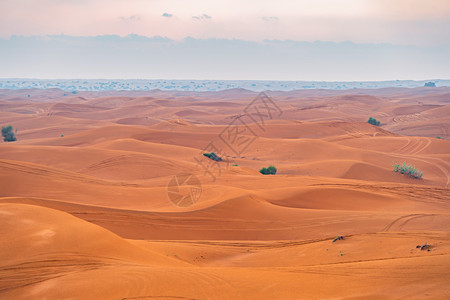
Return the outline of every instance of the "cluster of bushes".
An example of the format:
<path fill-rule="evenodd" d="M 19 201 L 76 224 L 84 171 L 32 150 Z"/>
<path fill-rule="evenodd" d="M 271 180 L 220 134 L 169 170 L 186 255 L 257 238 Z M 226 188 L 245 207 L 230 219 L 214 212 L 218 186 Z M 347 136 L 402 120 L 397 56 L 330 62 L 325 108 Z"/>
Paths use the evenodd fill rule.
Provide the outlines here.
<path fill-rule="evenodd" d="M 275 175 L 277 171 L 277 169 L 273 166 L 272 165 L 266 168 L 265 167 L 260 170 L 259 172 L 264 175 Z"/>
<path fill-rule="evenodd" d="M 399 173 L 404 174 L 413 178 L 420 179 L 422 178 L 423 174 L 423 173 L 413 166 L 412 165 L 408 165 L 405 163 L 401 164 L 403 165 L 398 164 L 394 164 L 394 172 L 398 172 Z"/>
<path fill-rule="evenodd" d="M 222 158 L 217 155 L 216 153 L 212 152 L 210 153 L 204 153 L 203 155 L 215 161 L 222 161 Z"/>
<path fill-rule="evenodd" d="M 368 123 L 376 126 L 380 126 L 380 121 L 378 121 L 374 118 L 370 117 L 368 121 Z"/>
<path fill-rule="evenodd" d="M 11 125 L 4 127 L 3 125 L 2 128 L 2 134 L 4 142 L 9 142 L 16 141 L 17 139 L 14 132 L 13 133 L 13 129 Z"/>

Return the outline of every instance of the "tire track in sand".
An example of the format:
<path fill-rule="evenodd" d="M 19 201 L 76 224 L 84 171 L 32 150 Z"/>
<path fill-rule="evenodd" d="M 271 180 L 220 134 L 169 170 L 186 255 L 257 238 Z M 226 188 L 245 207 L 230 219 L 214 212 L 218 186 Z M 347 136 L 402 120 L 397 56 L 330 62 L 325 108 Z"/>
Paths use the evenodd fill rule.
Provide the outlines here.
<path fill-rule="evenodd" d="M 398 227 L 395 228 L 396 232 L 397 230 L 401 230 L 407 223 L 415 219 L 427 217 L 433 217 L 437 215 L 438 214 L 408 214 L 410 215 L 405 215 L 398 218 L 393 221 L 389 224 L 381 231 L 386 232 L 387 232 L 391 230 L 391 229 L 394 225 Z M 401 222 L 403 223 L 399 224 L 397 224 Z"/>

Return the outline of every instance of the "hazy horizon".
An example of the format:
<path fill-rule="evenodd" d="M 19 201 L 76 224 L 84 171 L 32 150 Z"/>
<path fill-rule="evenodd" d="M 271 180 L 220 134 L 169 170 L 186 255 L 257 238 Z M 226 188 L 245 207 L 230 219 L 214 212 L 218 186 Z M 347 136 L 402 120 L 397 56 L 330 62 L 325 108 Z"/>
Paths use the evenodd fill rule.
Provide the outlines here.
<path fill-rule="evenodd" d="M 275 81 L 253 80 L 203 80 L 147 79 L 23 79 L 0 79 L 0 89 L 24 90 L 31 89 L 59 89 L 64 91 L 76 93 L 80 91 L 169 91 L 202 92 L 220 91 L 236 89 L 243 89 L 254 92 L 273 91 L 288 91 L 314 89 L 329 90 L 340 90 L 369 89 L 390 88 L 394 87 L 401 88 L 411 88 L 424 87 L 427 82 L 431 81 L 438 87 L 450 87 L 450 80 L 423 80 L 419 81 L 407 80 L 381 81 L 371 81 L 363 82 L 359 81 L 345 82 L 307 81 Z"/>
<path fill-rule="evenodd" d="M 194 80 L 266 80 L 289 81 L 356 81 L 421 80 L 431 78 L 450 78 L 450 71 L 446 66 L 450 65 L 450 47 L 444 46 L 423 47 L 386 44 L 360 44 L 348 41 L 339 43 L 319 41 L 312 42 L 268 40 L 255 42 L 233 39 L 204 39 L 186 38 L 181 41 L 176 41 L 168 38 L 131 35 L 124 37 L 109 35 L 90 37 L 76 37 L 65 35 L 49 35 L 45 36 L 14 36 L 8 39 L 0 39 L 0 78 L 52 78 L 65 79 L 82 78 L 129 79 L 129 78 Z"/>

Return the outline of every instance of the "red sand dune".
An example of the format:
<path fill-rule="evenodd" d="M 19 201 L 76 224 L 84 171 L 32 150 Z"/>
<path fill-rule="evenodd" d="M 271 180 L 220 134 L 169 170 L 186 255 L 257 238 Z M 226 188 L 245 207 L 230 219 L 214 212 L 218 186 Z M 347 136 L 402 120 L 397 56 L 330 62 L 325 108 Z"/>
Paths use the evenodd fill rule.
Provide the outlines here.
<path fill-rule="evenodd" d="M 0 144 L 0 299 L 350 299 L 449 298 L 450 236 L 450 150 L 449 88 L 390 89 L 341 91 L 315 90 L 268 92 L 281 110 L 262 123 L 256 123 L 243 113 L 256 94 L 245 90 L 197 93 L 150 91 L 146 92 L 81 92 L 75 97 L 58 90 L 0 90 L 0 114 L 2 126 L 10 125 L 18 129 L 16 142 Z M 201 181 L 201 196 L 195 204 L 180 208 L 169 201 L 167 184 L 179 173 L 193 174 Z M 242 143 L 250 142 L 240 154 L 230 140 L 230 123 L 240 115 L 247 129 L 240 136 Z M 393 163 L 411 163 L 423 171 L 423 179 L 415 179 L 393 172 Z M 213 162 L 202 155 L 206 152 L 216 152 L 224 158 L 209 174 L 200 166 Z M 278 167 L 277 175 L 262 175 L 257 171 L 270 165 Z M 381 120 L 379 127 L 366 123 L 369 116 Z M 345 239 L 333 242 L 338 235 Z M 430 245 L 423 250 L 415 246 Z"/>

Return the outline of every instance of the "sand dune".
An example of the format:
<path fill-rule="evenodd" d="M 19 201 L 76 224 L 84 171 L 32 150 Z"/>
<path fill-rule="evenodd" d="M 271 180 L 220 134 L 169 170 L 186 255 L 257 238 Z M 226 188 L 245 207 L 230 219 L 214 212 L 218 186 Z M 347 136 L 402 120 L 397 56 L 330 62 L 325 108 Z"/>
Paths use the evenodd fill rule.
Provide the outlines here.
<path fill-rule="evenodd" d="M 88 299 L 101 298 L 153 298 L 206 297 L 219 298 L 235 296 L 252 299 L 277 297 L 294 298 L 299 295 L 314 298 L 351 297 L 371 297 L 394 298 L 399 295 L 439 297 L 448 295 L 446 272 L 450 246 L 448 234 L 436 232 L 391 232 L 372 234 L 351 235 L 335 244 L 329 239 L 282 242 L 223 242 L 219 241 L 167 242 L 160 241 L 141 243 L 124 240 L 99 227 L 54 210 L 19 204 L 1 204 L 1 212 L 9 226 L 10 240 L 14 246 L 24 245 L 30 255 L 23 262 L 23 252 L 13 251 L 18 248 L 2 249 L 2 257 L 8 257 L 10 264 L 1 266 L 2 278 L 1 292 L 4 297 L 13 298 L 71 297 Z M 414 244 L 425 239 L 434 246 L 433 253 L 416 249 Z M 217 289 L 225 289 L 227 294 L 216 294 Z M 88 238 L 89 242 L 77 243 L 78 238 L 84 241 Z M 58 224 L 64 224 L 64 230 L 58 229 Z M 323 280 L 330 283 L 323 288 Z M 415 272 L 410 271 L 413 265 Z"/>
<path fill-rule="evenodd" d="M 267 91 L 281 110 L 273 110 L 271 120 L 263 109 L 253 119 L 244 113 L 257 93 L 239 89 L 216 92 L 117 91 L 68 93 L 60 90 L 0 90 L 0 114 L 2 126 L 10 125 L 18 129 L 16 142 L 0 144 L 0 299 L 350 299 L 449 298 L 450 225 L 450 149 L 449 88 L 390 88 L 374 90 L 306 90 L 286 92 Z M 176 207 L 169 196 L 168 187 L 179 174 L 190 174 L 198 178 L 196 203 Z M 423 172 L 423 179 L 415 179 L 393 172 L 393 163 L 411 163 Z M 204 156 L 204 152 L 217 152 L 224 160 L 216 164 Z M 278 167 L 277 175 L 262 175 L 259 170 L 270 165 Z M 366 123 L 369 116 L 381 120 L 381 127 Z M 192 193 L 192 186 L 179 187 L 178 193 Z M 236 117 L 241 117 L 240 128 L 233 127 Z M 237 131 L 240 144 L 232 143 Z M 333 242 L 337 235 L 345 238 Z M 416 246 L 430 245 L 422 250 Z"/>

